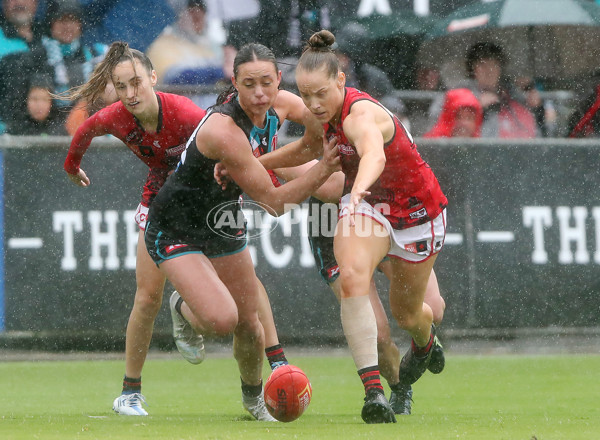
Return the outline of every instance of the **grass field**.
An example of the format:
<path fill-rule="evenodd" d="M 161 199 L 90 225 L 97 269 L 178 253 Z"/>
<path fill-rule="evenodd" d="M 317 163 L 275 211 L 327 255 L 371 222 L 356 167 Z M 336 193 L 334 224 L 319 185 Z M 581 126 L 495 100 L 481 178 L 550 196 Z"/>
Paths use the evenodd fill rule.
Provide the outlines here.
<path fill-rule="evenodd" d="M 208 358 L 202 365 L 193 366 L 180 359 L 148 360 L 144 372 L 144 393 L 148 402 L 149 417 L 127 417 L 114 415 L 111 410 L 112 400 L 119 394 L 124 361 L 78 361 L 0 362 L 0 440 L 61 439 L 312 439 L 504 439 L 509 440 L 600 439 L 600 356 L 566 355 L 562 356 L 448 356 L 447 369 L 439 376 L 427 374 L 416 384 L 412 416 L 400 416 L 397 425 L 365 425 L 360 418 L 362 388 L 350 357 L 292 357 L 293 362 L 305 370 L 313 385 L 313 400 L 304 415 L 293 423 L 258 423 L 242 409 L 238 375 L 235 362 L 228 358 Z"/>

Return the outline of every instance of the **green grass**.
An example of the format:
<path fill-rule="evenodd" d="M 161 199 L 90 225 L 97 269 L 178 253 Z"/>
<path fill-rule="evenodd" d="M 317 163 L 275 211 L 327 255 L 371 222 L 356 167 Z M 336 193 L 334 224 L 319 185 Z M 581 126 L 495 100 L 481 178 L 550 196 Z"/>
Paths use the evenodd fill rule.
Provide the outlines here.
<path fill-rule="evenodd" d="M 57 361 L 0 363 L 0 440 L 61 439 L 341 439 L 504 439 L 509 440 L 600 439 L 600 356 L 565 355 L 561 356 L 449 356 L 446 370 L 439 376 L 427 374 L 415 385 L 413 415 L 400 417 L 395 425 L 365 425 L 360 418 L 362 388 L 350 357 L 292 357 L 294 363 L 305 370 L 313 385 L 313 400 L 304 415 L 293 423 L 258 423 L 242 410 L 238 375 L 235 362 L 228 358 L 209 358 L 201 366 L 193 366 L 180 359 L 148 360 L 144 372 L 144 392 L 149 404 L 150 417 L 125 417 L 112 414 L 111 401 L 119 394 L 124 365 L 122 361 Z"/>

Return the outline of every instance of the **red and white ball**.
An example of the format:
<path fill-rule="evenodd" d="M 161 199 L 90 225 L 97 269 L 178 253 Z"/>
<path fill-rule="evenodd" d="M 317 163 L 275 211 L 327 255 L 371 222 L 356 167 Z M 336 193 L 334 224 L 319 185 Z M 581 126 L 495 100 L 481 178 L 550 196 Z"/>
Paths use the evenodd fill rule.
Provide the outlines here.
<path fill-rule="evenodd" d="M 264 387 L 264 397 L 267 409 L 273 417 L 282 422 L 290 422 L 299 418 L 308 406 L 311 400 L 312 394 L 312 388 L 309 380 L 305 373 L 299 368 L 293 365 L 284 365 L 275 369 L 271 374 L 267 380 Z"/>

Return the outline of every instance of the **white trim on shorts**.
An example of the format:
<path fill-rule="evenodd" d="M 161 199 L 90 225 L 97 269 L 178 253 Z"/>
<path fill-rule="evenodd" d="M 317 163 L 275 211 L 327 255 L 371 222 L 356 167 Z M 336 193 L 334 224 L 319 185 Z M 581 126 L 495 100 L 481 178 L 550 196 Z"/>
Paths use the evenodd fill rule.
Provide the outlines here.
<path fill-rule="evenodd" d="M 355 210 L 355 213 L 371 218 L 383 226 L 389 234 L 390 240 L 390 248 L 387 255 L 393 257 L 399 258 L 406 261 L 416 263 L 422 262 L 434 255 L 440 252 L 444 244 L 447 224 L 446 219 L 446 208 L 437 217 L 430 221 L 423 224 L 399 230 L 393 228 L 385 216 L 366 201 L 362 200 Z M 340 219 L 348 214 L 348 208 L 350 194 L 346 194 L 340 201 L 340 210 L 339 217 Z"/>
<path fill-rule="evenodd" d="M 137 208 L 135 212 L 135 216 L 134 217 L 136 222 L 141 230 L 145 231 L 149 209 L 149 207 L 144 205 L 140 203 Z"/>

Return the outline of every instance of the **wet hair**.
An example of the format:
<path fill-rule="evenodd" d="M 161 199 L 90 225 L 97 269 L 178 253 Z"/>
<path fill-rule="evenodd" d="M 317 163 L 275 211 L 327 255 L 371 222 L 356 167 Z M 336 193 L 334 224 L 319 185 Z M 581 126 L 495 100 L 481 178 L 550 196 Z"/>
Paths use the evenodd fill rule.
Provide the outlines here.
<path fill-rule="evenodd" d="M 481 42 L 475 44 L 468 49 L 466 56 L 466 70 L 469 78 L 474 78 L 474 64 L 484 59 L 493 59 L 498 61 L 502 69 L 505 67 L 507 60 L 506 56 L 503 50 L 500 46 L 490 42 Z"/>
<path fill-rule="evenodd" d="M 235 78 L 237 79 L 239 68 L 242 64 L 255 61 L 266 61 L 272 63 L 277 73 L 279 70 L 276 58 L 274 54 L 270 49 L 263 45 L 258 43 L 248 43 L 240 48 L 236 55 L 233 65 L 233 73 Z M 235 88 L 232 84 L 229 88 L 219 94 L 216 103 L 218 105 L 226 101 L 229 95 L 237 93 Z"/>
<path fill-rule="evenodd" d="M 56 95 L 59 99 L 67 99 L 74 102 L 82 99 L 91 104 L 97 101 L 104 92 L 109 81 L 112 81 L 112 74 L 116 66 L 120 63 L 126 61 L 131 61 L 135 72 L 136 67 L 135 60 L 138 60 L 149 74 L 152 72 L 153 68 L 151 61 L 144 53 L 138 50 L 130 48 L 128 44 L 122 41 L 118 41 L 112 43 L 106 55 L 102 61 L 96 65 L 88 81 L 84 84 L 66 91 L 64 94 Z"/>
<path fill-rule="evenodd" d="M 322 30 L 313 34 L 309 39 L 297 64 L 297 68 L 310 72 L 324 68 L 329 77 L 334 77 L 338 74 L 339 68 L 339 61 L 332 47 L 335 42 L 335 37 L 329 30 Z"/>

